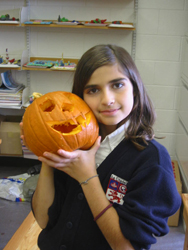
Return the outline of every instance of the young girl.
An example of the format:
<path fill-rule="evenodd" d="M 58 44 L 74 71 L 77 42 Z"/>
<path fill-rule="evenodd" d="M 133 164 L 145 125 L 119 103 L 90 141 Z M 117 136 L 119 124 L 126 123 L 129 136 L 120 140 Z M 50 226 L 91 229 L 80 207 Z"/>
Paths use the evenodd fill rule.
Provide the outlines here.
<path fill-rule="evenodd" d="M 156 243 L 156 236 L 163 236 L 169 232 L 167 221 L 168 217 L 175 213 L 180 206 L 181 200 L 176 188 L 169 154 L 165 148 L 153 139 L 154 135 L 152 127 L 155 120 L 155 114 L 150 100 L 147 94 L 137 69 L 129 54 L 123 48 L 113 45 L 97 45 L 86 52 L 79 61 L 74 79 L 73 92 L 85 100 L 94 113 L 99 123 L 100 135 L 92 148 L 86 151 L 79 150 L 69 152 L 59 149 L 56 155 L 46 151 L 39 159 L 42 163 L 38 184 L 32 200 L 32 208 L 36 219 L 43 230 L 39 236 L 38 243 L 41 250 L 108 250 L 112 249 L 116 250 L 149 249 L 152 244 Z"/>

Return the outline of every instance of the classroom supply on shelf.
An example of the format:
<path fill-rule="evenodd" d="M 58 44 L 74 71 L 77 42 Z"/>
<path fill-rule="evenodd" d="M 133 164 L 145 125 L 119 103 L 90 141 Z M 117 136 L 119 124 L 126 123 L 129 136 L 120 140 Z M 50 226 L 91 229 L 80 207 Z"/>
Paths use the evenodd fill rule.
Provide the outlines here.
<path fill-rule="evenodd" d="M 22 95 L 23 89 L 26 87 L 22 84 L 18 84 L 13 78 L 10 70 L 7 71 L 2 73 L 1 72 L 0 90 L 0 106 L 20 106 L 22 103 Z"/>
<path fill-rule="evenodd" d="M 33 92 L 32 95 L 29 96 L 29 102 L 30 104 L 36 99 L 42 96 L 43 94 L 37 92 Z"/>
<path fill-rule="evenodd" d="M 19 18 L 12 17 L 12 19 L 9 14 L 4 14 L 6 15 L 1 15 L 0 18 L 0 22 L 3 21 L 1 22 L 5 22 L 12 21 L 10 22 L 14 21 L 17 22 L 15 21 L 19 21 Z"/>
<path fill-rule="evenodd" d="M 46 60 L 34 60 L 33 62 L 29 62 L 24 65 L 25 67 L 29 67 L 44 68 L 51 68 L 54 64 L 55 62 L 54 61 Z"/>
<path fill-rule="evenodd" d="M 48 25 L 54 23 L 51 21 L 37 20 L 33 20 L 35 21 L 25 21 L 24 24 L 33 24 L 36 25 L 34 24 L 38 25 L 36 24 L 44 25 Z"/>
<path fill-rule="evenodd" d="M 53 61 L 49 60 L 38 60 L 38 59 L 31 62 L 29 62 L 25 64 L 24 63 L 24 67 L 33 68 L 41 68 L 45 69 L 46 68 L 54 70 L 75 70 L 76 66 L 76 64 L 69 61 L 66 63 L 65 63 L 63 58 L 60 60 Z"/>

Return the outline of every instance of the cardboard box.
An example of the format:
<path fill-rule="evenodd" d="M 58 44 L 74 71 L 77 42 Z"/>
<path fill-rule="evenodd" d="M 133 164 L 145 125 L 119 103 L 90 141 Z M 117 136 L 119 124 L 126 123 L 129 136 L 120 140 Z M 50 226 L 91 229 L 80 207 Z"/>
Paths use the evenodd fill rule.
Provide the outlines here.
<path fill-rule="evenodd" d="M 22 156 L 22 147 L 20 139 L 20 130 L 19 123 L 17 122 L 1 122 L 0 127 L 0 138 L 2 141 L 1 145 L 0 146 L 0 151 L 1 155 L 11 155 Z"/>
<path fill-rule="evenodd" d="M 182 194 L 182 185 L 180 177 L 179 167 L 177 161 L 173 160 L 172 161 L 172 166 L 175 180 L 177 189 L 180 195 Z M 168 221 L 168 225 L 171 226 L 178 226 L 179 221 L 180 209 L 175 213 L 175 214 L 170 217 L 169 217 Z"/>

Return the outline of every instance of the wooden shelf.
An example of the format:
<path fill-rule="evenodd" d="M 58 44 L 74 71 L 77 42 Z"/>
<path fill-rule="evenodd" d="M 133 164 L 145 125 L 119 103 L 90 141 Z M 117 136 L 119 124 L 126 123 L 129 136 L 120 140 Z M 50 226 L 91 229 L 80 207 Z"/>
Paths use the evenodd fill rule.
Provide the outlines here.
<path fill-rule="evenodd" d="M 15 26 L 13 27 L 17 26 L 17 27 L 21 26 L 20 23 L 14 23 L 16 24 L 12 23 L 0 23 L 0 26 Z"/>
<path fill-rule="evenodd" d="M 33 27 L 37 28 L 35 27 L 52 28 L 68 28 L 85 29 L 108 29 L 125 30 L 133 30 L 131 31 L 135 30 L 135 27 L 116 27 L 102 26 L 92 26 L 88 25 L 88 26 L 83 24 L 75 25 L 66 25 L 53 23 L 51 24 L 26 24 L 22 23 L 21 26 L 26 27 Z M 125 24 L 134 26 L 133 25 L 133 23 L 122 23 Z M 106 24 L 110 24 L 112 23 L 108 23 Z"/>
<path fill-rule="evenodd" d="M 0 71 L 7 70 L 21 70 L 21 66 L 19 67 L 7 67 L 9 66 L 5 67 L 7 66 L 3 67 L 0 66 Z"/>

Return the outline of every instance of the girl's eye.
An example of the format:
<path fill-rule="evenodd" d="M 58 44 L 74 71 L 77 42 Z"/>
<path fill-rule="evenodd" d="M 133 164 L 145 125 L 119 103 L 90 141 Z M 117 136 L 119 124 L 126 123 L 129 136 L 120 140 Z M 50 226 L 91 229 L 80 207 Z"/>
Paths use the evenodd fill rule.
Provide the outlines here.
<path fill-rule="evenodd" d="M 123 87 L 123 83 L 115 83 L 114 85 L 113 83 L 113 88 L 116 89 L 122 88 Z"/>
<path fill-rule="evenodd" d="M 91 88 L 93 89 L 88 89 L 87 92 L 87 94 L 94 94 L 98 92 L 99 90 L 96 88 Z"/>

